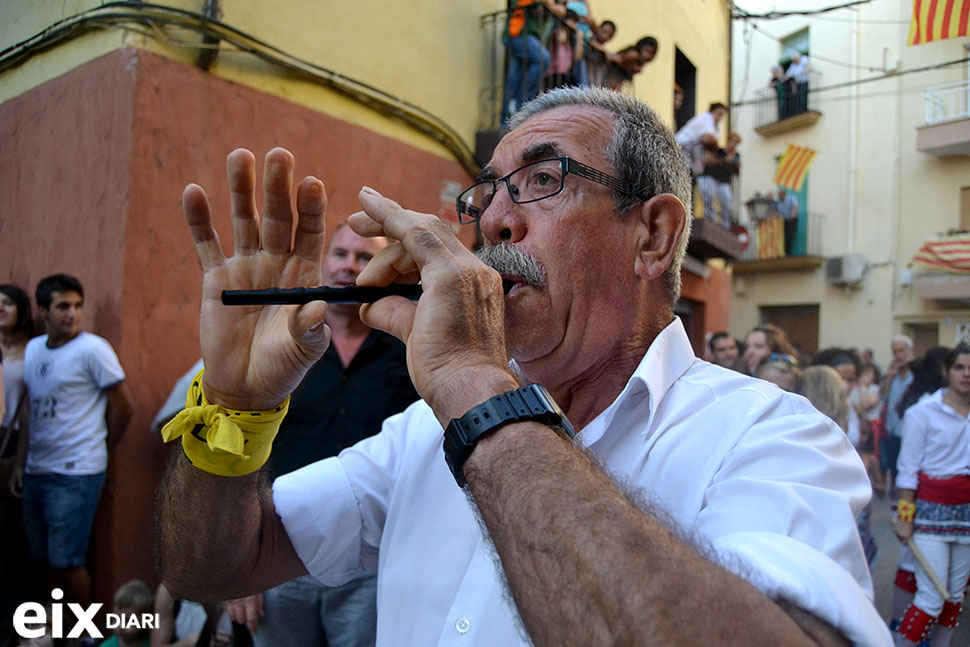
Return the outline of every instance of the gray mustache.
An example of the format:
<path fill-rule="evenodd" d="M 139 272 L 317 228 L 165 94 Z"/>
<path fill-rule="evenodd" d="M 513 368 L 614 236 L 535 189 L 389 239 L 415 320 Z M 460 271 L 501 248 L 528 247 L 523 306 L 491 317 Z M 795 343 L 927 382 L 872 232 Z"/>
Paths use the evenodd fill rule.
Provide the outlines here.
<path fill-rule="evenodd" d="M 476 257 L 484 263 L 501 274 L 520 278 L 531 287 L 542 288 L 546 286 L 547 278 L 543 265 L 535 258 L 526 254 L 510 243 L 504 241 L 497 244 L 486 244 L 475 251 Z"/>

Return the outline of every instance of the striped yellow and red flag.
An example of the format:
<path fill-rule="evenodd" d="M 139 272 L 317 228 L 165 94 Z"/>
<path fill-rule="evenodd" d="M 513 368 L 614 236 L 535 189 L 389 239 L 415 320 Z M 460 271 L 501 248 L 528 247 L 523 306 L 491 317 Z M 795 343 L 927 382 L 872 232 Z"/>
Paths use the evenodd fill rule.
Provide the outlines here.
<path fill-rule="evenodd" d="M 927 241 L 912 259 L 912 263 L 917 269 L 964 274 L 970 274 L 970 234 L 962 234 L 939 240 Z"/>
<path fill-rule="evenodd" d="M 913 13 L 908 40 L 908 45 L 916 45 L 938 40 L 956 37 L 964 37 L 968 35 L 968 22 L 970 22 L 970 0 L 913 0 Z"/>
<path fill-rule="evenodd" d="M 772 217 L 759 222 L 757 228 L 757 256 L 758 260 L 766 260 L 784 257 L 785 253 L 784 242 L 784 219 L 779 217 Z"/>
<path fill-rule="evenodd" d="M 805 147 L 789 144 L 779 161 L 773 181 L 776 185 L 790 189 L 796 192 L 801 190 L 808 171 L 818 151 Z"/>

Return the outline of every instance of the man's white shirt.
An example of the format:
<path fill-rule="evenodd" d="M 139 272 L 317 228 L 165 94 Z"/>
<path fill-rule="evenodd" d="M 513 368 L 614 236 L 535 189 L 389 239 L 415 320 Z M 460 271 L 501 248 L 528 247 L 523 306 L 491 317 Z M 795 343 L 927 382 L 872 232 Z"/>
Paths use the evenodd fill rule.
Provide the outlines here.
<path fill-rule="evenodd" d="M 619 397 L 577 436 L 593 452 L 625 487 L 635 488 L 711 546 L 722 565 L 748 579 L 769 597 L 786 599 L 841 629 L 855 645 L 892 645 L 888 631 L 872 604 L 872 585 L 854 519 L 872 494 L 862 463 L 841 430 L 803 399 L 771 385 L 696 359 L 681 323 L 676 319 L 657 337 Z M 274 506 L 307 570 L 326 584 L 340 584 L 362 571 L 378 570 L 378 645 L 528 645 L 495 556 L 465 493 L 457 487 L 442 455 L 442 428 L 426 403 L 419 402 L 385 422 L 382 432 L 333 457 L 278 478 L 273 486 Z"/>

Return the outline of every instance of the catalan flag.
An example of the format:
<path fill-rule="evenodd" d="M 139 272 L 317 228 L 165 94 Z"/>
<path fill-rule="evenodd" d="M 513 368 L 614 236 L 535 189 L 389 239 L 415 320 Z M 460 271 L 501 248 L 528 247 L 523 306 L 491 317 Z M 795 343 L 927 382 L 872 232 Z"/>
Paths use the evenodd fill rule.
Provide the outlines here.
<path fill-rule="evenodd" d="M 770 259 L 781 258 L 785 256 L 784 239 L 784 219 L 779 217 L 771 217 L 759 222 L 757 228 L 757 256 L 758 260 L 766 260 Z"/>
<path fill-rule="evenodd" d="M 916 45 L 942 39 L 968 36 L 968 22 L 970 22 L 970 0 L 913 0 L 913 13 L 908 40 L 908 45 Z"/>
<path fill-rule="evenodd" d="M 779 161 L 773 181 L 777 185 L 797 192 L 801 190 L 808 171 L 818 151 L 790 144 Z M 970 4 L 970 0 L 966 0 Z"/>

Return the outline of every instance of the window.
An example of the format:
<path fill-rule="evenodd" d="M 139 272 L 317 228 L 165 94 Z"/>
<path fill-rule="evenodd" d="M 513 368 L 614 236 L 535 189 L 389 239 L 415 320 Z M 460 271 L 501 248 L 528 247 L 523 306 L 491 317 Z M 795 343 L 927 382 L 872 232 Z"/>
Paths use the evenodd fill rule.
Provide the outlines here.
<path fill-rule="evenodd" d="M 778 64 L 785 70 L 791 62 L 791 54 L 797 51 L 805 55 L 809 55 L 809 30 L 807 27 L 782 39 L 781 40 L 781 57 Z"/>
<path fill-rule="evenodd" d="M 674 117 L 676 126 L 675 130 L 679 130 L 686 122 L 696 114 L 696 68 L 680 49 L 675 48 L 675 84 L 680 87 L 683 93 L 683 101 L 679 109 L 675 108 Z"/>

